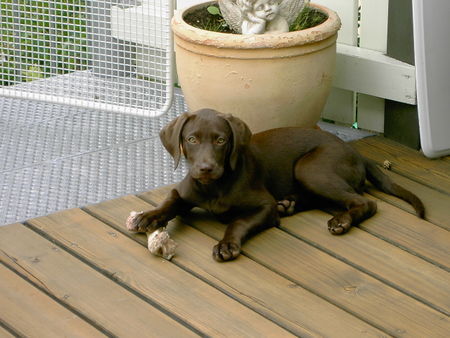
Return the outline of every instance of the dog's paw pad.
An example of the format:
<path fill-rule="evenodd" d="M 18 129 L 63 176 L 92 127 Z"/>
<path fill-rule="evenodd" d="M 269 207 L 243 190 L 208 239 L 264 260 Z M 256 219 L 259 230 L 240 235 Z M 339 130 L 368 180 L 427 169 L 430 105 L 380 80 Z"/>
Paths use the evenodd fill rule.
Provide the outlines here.
<path fill-rule="evenodd" d="M 335 217 L 328 221 L 328 228 L 329 232 L 333 235 L 341 235 L 347 232 L 348 232 L 351 227 L 350 223 Z"/>
<path fill-rule="evenodd" d="M 285 199 L 287 200 L 282 200 L 277 202 L 277 210 L 280 215 L 285 216 L 293 215 L 295 212 L 295 206 L 296 202 L 292 200 L 289 200 Z"/>
<path fill-rule="evenodd" d="M 221 262 L 232 260 L 238 257 L 240 253 L 240 247 L 238 244 L 231 242 L 221 242 L 214 246 L 213 251 L 213 257 L 216 261 Z"/>

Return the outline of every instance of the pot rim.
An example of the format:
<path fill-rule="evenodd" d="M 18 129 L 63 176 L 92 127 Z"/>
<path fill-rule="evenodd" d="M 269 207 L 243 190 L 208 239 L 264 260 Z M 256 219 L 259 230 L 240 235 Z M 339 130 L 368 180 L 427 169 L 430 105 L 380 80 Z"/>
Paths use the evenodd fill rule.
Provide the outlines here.
<path fill-rule="evenodd" d="M 186 13 L 194 9 L 218 2 L 216 1 L 208 1 L 203 3 L 176 10 L 171 22 L 172 29 L 176 37 L 194 43 L 219 48 L 246 49 L 273 48 L 285 48 L 316 43 L 335 35 L 341 26 L 341 21 L 337 13 L 324 6 L 313 3 L 309 3 L 309 5 L 325 13 L 328 17 L 324 22 L 318 25 L 304 30 L 274 34 L 256 34 L 248 35 L 228 33 L 222 33 L 199 29 L 186 23 L 183 19 Z"/>

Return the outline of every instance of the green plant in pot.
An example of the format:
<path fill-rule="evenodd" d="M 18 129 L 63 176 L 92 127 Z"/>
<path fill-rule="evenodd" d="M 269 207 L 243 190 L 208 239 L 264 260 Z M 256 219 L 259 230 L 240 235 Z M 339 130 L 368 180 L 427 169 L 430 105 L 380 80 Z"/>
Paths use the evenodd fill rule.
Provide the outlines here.
<path fill-rule="evenodd" d="M 203 108 L 211 108 L 226 113 L 230 113 L 244 120 L 254 132 L 285 126 L 315 126 L 319 119 L 329 93 L 335 66 L 337 32 L 340 27 L 340 20 L 336 13 L 324 7 L 306 2 L 299 6 L 289 7 L 285 0 L 221 0 L 202 3 L 176 12 L 172 20 L 174 36 L 178 77 L 188 106 L 191 111 Z M 237 13 L 238 7 L 234 8 L 233 19 L 229 19 L 230 13 L 225 14 L 227 6 L 237 6 L 244 1 L 247 8 L 253 4 L 253 12 L 257 11 L 259 5 L 275 4 L 284 16 L 281 24 L 274 25 L 268 20 L 263 24 L 254 19 L 255 24 L 244 22 L 243 17 L 249 14 L 244 11 Z M 298 29 L 308 21 L 314 26 L 304 29 Z M 285 8 L 295 8 L 299 13 L 292 14 Z M 321 17 L 318 24 L 313 21 Z M 286 22 L 289 26 L 286 32 Z"/>

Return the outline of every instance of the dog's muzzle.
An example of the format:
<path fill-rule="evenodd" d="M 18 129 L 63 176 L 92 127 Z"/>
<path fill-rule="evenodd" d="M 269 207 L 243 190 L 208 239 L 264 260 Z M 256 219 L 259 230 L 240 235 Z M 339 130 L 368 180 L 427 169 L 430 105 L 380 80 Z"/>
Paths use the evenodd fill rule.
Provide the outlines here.
<path fill-rule="evenodd" d="M 201 163 L 197 165 L 194 165 L 191 169 L 191 176 L 198 181 L 203 184 L 209 184 L 218 179 L 222 176 L 223 172 L 223 168 L 215 164 L 209 163 Z"/>

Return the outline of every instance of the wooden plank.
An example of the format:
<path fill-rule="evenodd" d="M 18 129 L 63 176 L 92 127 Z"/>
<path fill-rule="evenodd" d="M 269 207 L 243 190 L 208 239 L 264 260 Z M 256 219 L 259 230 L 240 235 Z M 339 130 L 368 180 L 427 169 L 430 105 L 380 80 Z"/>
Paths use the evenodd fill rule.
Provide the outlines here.
<path fill-rule="evenodd" d="M 399 174 L 407 177 L 417 182 L 425 185 L 448 195 L 450 194 L 450 162 L 441 160 L 429 160 L 417 151 L 382 137 L 377 136 L 365 138 L 352 143 L 355 148 L 363 155 L 381 164 L 388 159 L 392 164 L 392 171 Z"/>
<path fill-rule="evenodd" d="M 297 335 L 304 337 L 309 336 L 333 336 L 360 337 L 363 332 L 367 335 L 383 335 L 381 332 L 330 303 L 304 289 L 299 285 L 288 280 L 246 257 L 240 257 L 238 264 L 218 264 L 211 258 L 211 251 L 216 241 L 193 228 L 183 224 L 180 220 L 176 220 L 167 227 L 172 237 L 178 244 L 177 255 L 172 259 L 176 264 L 208 281 L 208 283 L 224 291 L 250 308 L 266 316 Z M 144 246 L 147 242 L 145 236 L 130 234 L 124 227 L 125 221 L 131 210 L 145 210 L 152 209 L 151 205 L 134 196 L 127 196 L 122 198 L 108 201 L 86 207 L 90 213 L 110 224 L 116 229 L 134 238 Z"/>
<path fill-rule="evenodd" d="M 380 52 L 342 44 L 337 44 L 337 50 L 336 71 L 333 83 L 333 86 L 343 89 L 355 91 L 361 93 L 415 105 L 416 101 L 415 67 L 387 56 Z"/>
<path fill-rule="evenodd" d="M 360 14 L 359 47 L 377 51 L 382 53 L 386 53 L 387 49 L 388 8 L 389 4 L 389 0 L 362 0 Z M 357 120 L 358 124 L 358 128 L 380 132 L 384 132 L 384 123 L 385 101 L 384 99 L 364 94 L 358 94 L 358 116 Z"/>
<path fill-rule="evenodd" d="M 447 195 L 411 180 L 408 178 L 388 170 L 383 170 L 385 174 L 389 176 L 392 180 L 416 194 L 424 203 L 426 211 L 425 217 L 430 222 L 448 230 L 450 230 L 450 207 L 449 209 L 450 201 L 450 196 Z M 396 197 L 382 192 L 370 185 L 369 184 L 368 193 L 388 203 L 411 213 L 415 215 L 415 212 L 411 205 Z"/>
<path fill-rule="evenodd" d="M 448 269 L 450 266 L 450 232 L 422 219 L 414 215 L 404 211 L 374 197 L 367 195 L 365 196 L 377 201 L 378 212 L 371 218 L 361 223 L 358 227 L 389 241 L 432 262 Z"/>
<path fill-rule="evenodd" d="M 51 215 L 30 220 L 30 224 L 62 244 L 69 250 L 82 257 L 97 268 L 109 274 L 146 299 L 150 299 L 204 334 L 210 336 L 256 336 L 269 335 L 282 337 L 291 335 L 285 330 L 209 285 L 164 259 L 151 255 L 146 248 L 119 232 L 79 209 L 71 209 Z"/>
<path fill-rule="evenodd" d="M 385 104 L 385 100 L 377 97 L 364 94 L 358 94 L 358 112 L 357 116 L 358 128 L 371 131 L 380 132 L 384 132 L 384 122 Z"/>
<path fill-rule="evenodd" d="M 349 234 L 342 236 L 330 236 L 326 228 L 331 215 L 315 210 L 297 214 L 283 219 L 281 228 L 298 237 L 303 239 L 317 247 L 354 265 L 359 267 L 373 276 L 420 300 L 445 314 L 450 315 L 450 274 L 440 268 L 402 250 L 357 228 L 352 229 Z"/>
<path fill-rule="evenodd" d="M 356 121 L 355 98 L 355 94 L 352 92 L 337 88 L 333 87 L 331 90 L 321 116 L 324 119 L 331 120 L 343 124 L 351 126 Z"/>
<path fill-rule="evenodd" d="M 389 0 L 361 0 L 360 25 L 360 38 L 359 45 L 360 47 L 378 51 L 386 54 L 387 48 L 388 20 Z"/>
<path fill-rule="evenodd" d="M 154 308 L 149 304 L 77 259 L 71 255 L 29 229 L 21 225 L 0 227 L 0 258 L 7 265 L 14 269 L 16 268 L 37 282 L 51 294 L 69 306 L 76 309 L 108 332 L 117 336 L 130 337 L 140 336 L 144 333 L 149 336 L 159 337 L 164 336 L 194 336 L 193 332 Z M 77 246 L 77 238 L 71 238 L 70 245 Z M 116 259 L 113 255 L 110 259 Z"/>
<path fill-rule="evenodd" d="M 0 316 L 2 321 L 4 321 L 17 332 L 28 337 L 61 337 L 62 333 L 67 337 L 105 337 L 105 335 L 76 315 L 58 303 L 3 265 L 0 265 L 0 293 L 2 297 L 0 304 Z"/>
<path fill-rule="evenodd" d="M 298 239 L 277 228 L 272 228 L 250 239 L 243 247 L 243 253 L 263 265 L 275 271 L 351 313 L 356 314 L 369 323 L 395 336 L 410 336 L 417 337 L 446 335 L 450 329 L 450 324 L 448 318 L 439 312 L 345 263 Z M 202 213 L 183 220 L 208 235 L 218 240 L 222 237 L 225 226 L 216 221 L 206 214 Z M 154 197 L 157 204 L 161 199 L 156 191 L 142 194 L 151 201 Z"/>
<path fill-rule="evenodd" d="M 356 45 L 358 36 L 357 32 L 358 26 L 358 0 L 316 0 L 315 2 L 321 5 L 323 5 L 335 11 L 339 14 L 342 24 L 341 28 L 338 34 L 338 43 L 350 45 Z M 334 87 L 332 88 L 326 104 L 321 117 L 348 125 L 352 125 L 355 121 L 356 105 L 354 92 Z"/>
<path fill-rule="evenodd" d="M 16 332 L 14 335 L 4 328 L 5 327 L 0 326 L 0 337 L 3 338 L 13 338 L 19 336 L 20 334 Z"/>
<path fill-rule="evenodd" d="M 321 5 L 325 6 L 337 12 L 341 20 L 342 25 L 338 35 L 338 42 L 341 43 L 351 45 L 356 45 L 358 36 L 357 32 L 358 28 L 358 0 L 315 0 L 314 2 Z"/>

